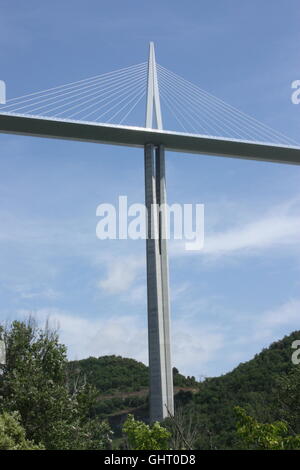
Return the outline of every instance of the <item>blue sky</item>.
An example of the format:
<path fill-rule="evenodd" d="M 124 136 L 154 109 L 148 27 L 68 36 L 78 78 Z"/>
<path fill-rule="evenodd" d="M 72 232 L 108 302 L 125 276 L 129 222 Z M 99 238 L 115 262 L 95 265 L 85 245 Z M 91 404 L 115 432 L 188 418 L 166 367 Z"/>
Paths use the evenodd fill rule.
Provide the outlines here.
<path fill-rule="evenodd" d="M 41 321 L 48 317 L 59 325 L 62 339 L 68 345 L 70 357 L 82 358 L 91 355 L 118 354 L 147 362 L 145 251 L 144 241 L 101 241 L 96 238 L 96 208 L 101 202 L 116 203 L 119 195 L 128 195 L 129 202 L 143 202 L 143 152 L 137 149 L 5 135 L 0 135 L 0 318 L 4 321 L 32 313 Z M 147 60 L 149 40 L 155 41 L 157 59 L 159 63 L 258 119 L 299 141 L 300 107 L 291 103 L 291 82 L 300 78 L 299 49 L 299 2 L 293 0 L 270 2 L 207 1 L 191 2 L 85 1 L 20 2 L 2 0 L 0 19 L 0 79 L 6 81 L 8 98 L 82 79 Z M 184 373 L 197 376 L 222 374 L 250 358 L 263 347 L 299 328 L 300 298 L 300 197 L 299 193 L 300 167 L 206 156 L 195 156 L 167 153 L 168 198 L 170 202 L 205 204 L 205 251 L 194 254 L 187 253 L 174 243 L 170 244 L 170 272 L 172 303 L 173 356 L 175 365 Z"/>

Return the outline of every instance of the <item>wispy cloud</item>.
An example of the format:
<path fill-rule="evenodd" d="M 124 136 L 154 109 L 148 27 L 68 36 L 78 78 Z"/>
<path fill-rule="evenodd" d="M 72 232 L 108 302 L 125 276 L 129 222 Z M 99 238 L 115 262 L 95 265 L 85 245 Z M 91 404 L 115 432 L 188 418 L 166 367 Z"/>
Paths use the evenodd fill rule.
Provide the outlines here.
<path fill-rule="evenodd" d="M 261 219 L 253 221 L 242 227 L 237 227 L 222 233 L 215 234 L 208 237 L 203 250 L 204 254 L 208 254 L 219 255 L 243 251 L 247 253 L 281 245 L 288 245 L 297 243 L 300 238 L 300 216 L 284 216 L 278 217 L 271 215 Z"/>
<path fill-rule="evenodd" d="M 15 286 L 15 290 L 19 295 L 22 299 L 42 299 L 55 300 L 59 298 L 61 294 L 57 291 L 52 288 L 48 288 L 42 287 L 34 289 L 31 288 L 27 286 L 21 285 L 22 286 Z"/>
<path fill-rule="evenodd" d="M 254 217 L 248 221 L 240 221 L 230 228 L 206 233 L 204 241 L 204 250 L 192 252 L 193 255 L 216 257 L 228 255 L 254 255 L 268 249 L 287 247 L 293 247 L 298 249 L 300 237 L 300 221 L 299 200 L 287 201 L 283 204 L 275 207 L 270 211 L 262 215 Z M 186 253 L 183 243 L 171 243 L 171 253 L 175 256 L 181 256 Z"/>
<path fill-rule="evenodd" d="M 137 279 L 141 277 L 142 271 L 145 266 L 145 261 L 139 257 L 135 256 L 129 256 L 131 257 L 126 257 L 114 259 L 113 258 L 107 261 L 107 273 L 105 278 L 99 281 L 99 287 L 104 291 L 109 294 L 117 294 L 127 292 L 135 285 L 136 285 Z"/>
<path fill-rule="evenodd" d="M 271 308 L 250 314 L 239 315 L 235 318 L 231 318 L 231 330 L 239 332 L 232 337 L 230 357 L 233 359 L 235 355 L 237 362 L 247 359 L 247 355 L 251 352 L 249 360 L 254 353 L 259 352 L 263 347 L 267 347 L 274 341 L 281 339 L 284 335 L 289 334 L 293 331 L 300 330 L 300 298 L 293 298 Z M 229 336 L 225 341 L 229 342 Z"/>
<path fill-rule="evenodd" d="M 198 322 L 182 320 L 174 320 L 173 325 L 172 343 L 173 345 L 173 360 L 174 364 L 181 371 L 187 375 L 194 375 L 198 380 L 200 376 L 207 376 L 210 369 L 210 362 L 215 361 L 217 362 L 220 356 L 220 352 L 224 346 L 226 339 L 223 331 L 218 327 L 205 327 Z"/>
<path fill-rule="evenodd" d="M 282 326 L 287 326 L 291 327 L 295 326 L 300 328 L 300 299 L 291 299 L 284 303 L 278 307 L 267 311 L 261 316 L 260 322 L 260 326 L 273 329 Z"/>
<path fill-rule="evenodd" d="M 43 308 L 35 312 L 34 316 L 41 325 L 48 319 L 51 326 L 58 329 L 61 342 L 67 345 L 69 358 L 74 359 L 86 358 L 90 356 L 117 355 L 134 358 L 148 364 L 148 337 L 146 316 L 136 315 L 121 315 L 97 319 L 88 318 L 83 316 L 75 316 L 63 310 L 51 308 Z M 216 360 L 225 340 L 223 333 L 217 328 L 212 329 L 184 321 L 174 320 L 172 330 L 173 362 L 183 373 L 197 376 L 206 375 L 209 361 Z M 18 316 L 25 318 L 30 312 L 21 309 Z"/>

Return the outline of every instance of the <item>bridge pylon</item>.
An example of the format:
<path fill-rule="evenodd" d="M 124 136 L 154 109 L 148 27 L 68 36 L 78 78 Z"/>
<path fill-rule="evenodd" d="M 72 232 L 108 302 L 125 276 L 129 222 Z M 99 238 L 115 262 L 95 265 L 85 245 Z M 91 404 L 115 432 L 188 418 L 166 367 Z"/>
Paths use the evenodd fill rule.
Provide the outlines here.
<path fill-rule="evenodd" d="M 147 266 L 147 297 L 148 319 L 148 338 L 150 381 L 150 422 L 161 421 L 170 414 L 174 415 L 173 386 L 173 378 L 171 356 L 170 313 L 168 258 L 166 232 L 167 234 L 167 225 L 166 213 L 163 209 L 166 202 L 165 153 L 163 145 L 150 143 L 144 146 L 145 168 L 145 196 L 147 211 L 147 239 L 146 244 Z M 148 71 L 146 121 L 146 128 L 153 128 L 154 118 L 157 129 L 162 129 L 162 120 L 155 57 L 154 45 L 151 41 L 149 50 Z"/>

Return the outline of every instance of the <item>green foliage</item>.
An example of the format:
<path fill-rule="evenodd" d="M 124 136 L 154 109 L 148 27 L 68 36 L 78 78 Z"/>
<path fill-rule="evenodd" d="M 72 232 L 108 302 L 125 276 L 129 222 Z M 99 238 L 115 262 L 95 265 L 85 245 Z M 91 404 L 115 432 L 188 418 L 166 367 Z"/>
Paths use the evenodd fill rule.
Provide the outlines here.
<path fill-rule="evenodd" d="M 67 362 L 65 347 L 59 342 L 58 335 L 47 328 L 43 330 L 36 328 L 33 322 L 14 322 L 5 332 L 0 326 L 0 336 L 5 340 L 7 361 L 5 366 L 0 366 L 0 411 L 2 418 L 0 433 L 0 442 L 3 448 L 10 448 L 43 446 L 48 449 L 106 449 L 112 447 L 112 433 L 108 424 L 99 419 L 107 416 L 120 433 L 121 414 L 133 409 L 138 419 L 147 419 L 148 381 L 148 368 L 135 360 L 112 356 Z M 191 377 L 186 378 L 173 368 L 174 385 L 184 388 L 176 396 L 176 405 L 180 407 L 182 415 L 173 427 L 168 423 L 172 434 L 158 423 L 149 426 L 131 416 L 125 421 L 124 432 L 132 449 L 164 449 L 180 447 L 188 448 L 186 442 L 195 449 L 265 448 L 299 449 L 300 421 L 300 367 L 291 363 L 291 343 L 300 336 L 299 331 L 273 344 L 248 362 L 240 365 L 230 373 L 217 378 L 210 378 L 199 384 Z M 236 434 L 236 416 L 234 410 L 238 405 L 239 415 L 239 430 Z M 176 433 L 171 430 L 175 427 Z"/>
<path fill-rule="evenodd" d="M 94 413 L 98 416 L 104 417 L 118 413 L 124 410 L 141 407 L 141 406 L 145 406 L 146 402 L 146 396 L 131 396 L 127 397 L 116 397 L 109 399 L 100 399 L 97 403 L 93 408 Z"/>
<path fill-rule="evenodd" d="M 111 394 L 119 392 L 134 392 L 149 388 L 149 368 L 142 363 L 132 359 L 111 355 L 113 356 L 105 356 L 97 358 L 93 357 L 77 361 L 73 361 L 69 363 L 69 369 L 71 374 L 79 370 L 85 374 L 89 383 L 93 385 L 101 394 Z M 197 383 L 194 377 L 187 378 L 180 374 L 176 368 L 173 368 L 174 385 L 184 387 L 193 386 Z"/>
<path fill-rule="evenodd" d="M 92 385 L 99 392 L 97 401 L 92 408 L 93 415 L 103 419 L 109 419 L 114 430 L 119 435 L 123 415 L 130 412 L 142 414 L 140 417 L 147 419 L 148 409 L 149 379 L 149 368 L 142 363 L 135 360 L 112 355 L 114 356 L 105 356 L 97 358 L 93 357 L 77 361 L 70 362 L 68 366 L 69 376 L 72 377 L 80 372 L 86 377 L 88 383 Z M 197 383 L 194 377 L 185 377 L 179 373 L 178 369 L 173 368 L 174 385 L 178 387 L 196 387 Z M 188 392 L 190 396 L 193 392 Z M 179 392 L 181 395 L 185 392 Z"/>
<path fill-rule="evenodd" d="M 130 450 L 169 450 L 169 442 L 171 435 L 171 433 L 157 422 L 150 426 L 140 421 L 135 420 L 132 415 L 128 415 L 127 419 L 123 426 L 123 431 L 127 437 Z"/>
<path fill-rule="evenodd" d="M 107 421 L 101 421 L 97 419 L 90 419 L 85 421 L 75 421 L 74 426 L 73 424 L 72 444 L 68 446 L 69 449 L 82 450 L 106 450 L 112 448 L 112 441 L 113 433 Z"/>
<path fill-rule="evenodd" d="M 274 415 L 288 423 L 289 431 L 294 434 L 300 434 L 300 365 L 292 367 L 294 368 L 287 374 L 279 377 L 277 381 L 278 389 L 278 395 L 276 398 L 277 404 L 274 408 Z"/>
<path fill-rule="evenodd" d="M 268 424 L 261 424 L 252 417 L 248 415 L 245 410 L 240 407 L 236 407 L 235 412 L 237 416 L 237 433 L 239 437 L 241 445 L 243 449 L 274 450 L 283 450 L 300 449 L 300 435 L 292 436 L 288 436 L 288 425 L 281 421 Z"/>
<path fill-rule="evenodd" d="M 188 415 L 184 414 L 183 408 L 175 409 L 175 414 L 172 416 L 170 416 L 164 420 L 164 426 L 169 430 L 171 434 L 170 445 L 171 449 L 176 450 L 193 450 L 195 441 L 197 436 L 197 430 L 196 426 L 197 422 L 197 418 L 192 414 Z"/>
<path fill-rule="evenodd" d="M 289 428 L 289 435 L 300 434 L 300 367 L 294 366 L 291 361 L 291 343 L 300 337 L 300 331 L 296 332 L 273 344 L 249 361 L 241 364 L 231 372 L 220 377 L 214 378 L 208 378 L 200 384 L 195 382 L 193 378 L 184 378 L 175 367 L 173 370 L 174 384 L 184 388 L 191 387 L 199 389 L 198 393 L 187 389 L 179 391 L 175 397 L 176 406 L 182 409 L 183 416 L 182 421 L 188 423 L 193 416 L 193 449 L 229 449 L 240 448 L 236 432 L 236 417 L 234 411 L 234 406 L 241 406 L 259 422 L 270 423 L 277 421 L 285 421 Z M 91 358 L 85 361 L 78 361 L 75 366 L 82 367 L 88 379 L 95 385 L 98 380 L 98 385 L 104 395 L 100 396 L 94 411 L 100 417 L 108 417 L 117 434 L 122 418 L 122 414 L 129 411 L 137 415 L 137 419 L 148 420 L 147 402 L 148 368 L 142 364 L 135 361 L 114 356 L 107 356 L 99 359 Z M 94 364 L 93 374 L 86 367 L 86 362 Z M 126 378 L 120 370 L 124 367 Z M 129 394 L 136 391 L 135 397 Z M 121 379 L 118 384 L 118 373 Z"/>
<path fill-rule="evenodd" d="M 69 368 L 80 370 L 86 375 L 88 382 L 94 386 L 101 393 L 110 394 L 116 392 L 128 392 L 135 391 L 148 386 L 148 368 L 142 363 L 131 359 L 123 358 L 119 356 L 105 356 L 97 358 L 91 357 L 90 358 L 71 362 Z"/>
<path fill-rule="evenodd" d="M 46 328 L 45 330 L 38 329 L 32 321 L 26 323 L 15 321 L 4 334 L 6 349 L 6 363 L 0 376 L 0 384 L 1 410 L 10 412 L 18 411 L 20 415 L 22 424 L 26 432 L 27 438 L 37 443 L 41 443 L 48 449 L 104 448 L 110 440 L 110 435 L 106 424 L 101 425 L 98 421 L 92 422 L 90 419 L 91 409 L 96 397 L 95 390 L 78 376 L 70 378 L 67 372 L 66 348 L 59 343 L 58 334 Z"/>
<path fill-rule="evenodd" d="M 182 406 L 185 414 L 194 416 L 197 428 L 197 439 L 195 443 L 195 449 L 233 449 L 239 447 L 236 432 L 236 420 L 234 409 L 237 406 L 243 407 L 249 415 L 253 416 L 258 422 L 269 423 L 276 421 L 285 421 L 289 427 L 289 434 L 300 434 L 300 366 L 295 366 L 291 361 L 292 350 L 291 346 L 292 342 L 300 337 L 300 331 L 296 331 L 290 335 L 276 342 L 249 361 L 241 364 L 231 372 L 216 378 L 208 378 L 198 386 L 199 391 L 188 398 L 185 393 L 182 397 L 177 397 L 178 404 Z"/>
<path fill-rule="evenodd" d="M 42 450 L 45 448 L 41 445 L 37 445 L 30 441 L 26 439 L 25 432 L 24 428 L 20 425 L 20 417 L 17 412 L 9 413 L 5 412 L 0 415 L 0 450 Z"/>

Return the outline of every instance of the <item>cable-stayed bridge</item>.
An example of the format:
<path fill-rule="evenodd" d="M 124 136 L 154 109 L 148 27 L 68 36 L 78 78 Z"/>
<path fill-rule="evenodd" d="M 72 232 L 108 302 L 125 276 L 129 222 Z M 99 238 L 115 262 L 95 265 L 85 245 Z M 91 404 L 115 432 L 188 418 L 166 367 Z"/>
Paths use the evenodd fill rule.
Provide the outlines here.
<path fill-rule="evenodd" d="M 157 130 L 145 125 L 145 106 L 147 101 L 148 63 L 145 62 L 111 72 L 7 100 L 6 104 L 0 105 L 0 131 L 51 137 L 66 138 L 125 145 L 142 146 L 148 141 L 164 144 L 167 149 L 184 152 L 190 152 L 293 163 L 299 163 L 298 153 L 299 143 L 230 105 L 160 65 L 156 63 L 156 73 L 160 99 L 163 110 L 163 121 Z"/>
<path fill-rule="evenodd" d="M 300 164 L 300 145 L 292 139 L 230 105 L 160 65 L 156 63 L 154 45 L 150 43 L 149 58 L 146 62 L 45 90 L 5 100 L 4 83 L 0 82 L 0 132 L 52 138 L 57 138 L 140 147 L 144 147 L 145 167 L 145 193 L 147 212 L 147 280 L 150 386 L 150 421 L 160 420 L 174 412 L 173 399 L 173 385 L 171 361 L 169 288 L 166 231 L 166 218 L 159 208 L 166 203 L 165 150 L 232 157 L 293 164 Z M 151 207 L 156 207 L 154 217 L 151 217 Z"/>

